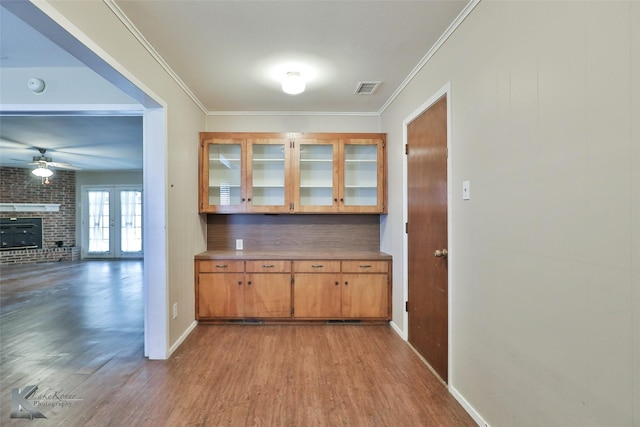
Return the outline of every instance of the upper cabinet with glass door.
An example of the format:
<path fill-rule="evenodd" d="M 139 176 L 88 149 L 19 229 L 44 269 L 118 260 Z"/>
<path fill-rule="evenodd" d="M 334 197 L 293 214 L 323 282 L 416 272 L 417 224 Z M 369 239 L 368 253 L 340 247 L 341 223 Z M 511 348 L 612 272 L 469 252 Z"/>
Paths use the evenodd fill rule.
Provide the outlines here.
<path fill-rule="evenodd" d="M 293 207 L 295 212 L 308 213 L 333 213 L 338 211 L 339 207 L 338 199 L 339 165 L 339 139 L 329 137 L 329 139 L 308 137 L 293 139 L 294 156 L 296 168 L 294 170 L 294 184 Z"/>
<path fill-rule="evenodd" d="M 200 212 L 219 213 L 386 213 L 386 183 L 385 134 L 364 134 L 322 133 L 307 134 L 253 133 L 212 133 L 202 132 L 201 137 L 200 196 Z"/>
<path fill-rule="evenodd" d="M 385 170 L 385 160 L 384 155 L 385 139 L 381 136 L 368 138 L 356 137 L 342 140 L 340 147 L 341 170 L 339 199 L 341 212 L 364 213 L 374 212 L 379 213 L 386 213 Z"/>
<path fill-rule="evenodd" d="M 247 212 L 271 213 L 290 212 L 292 208 L 291 203 L 291 193 L 290 174 L 291 166 L 290 161 L 291 157 L 290 138 L 284 138 L 274 135 L 271 137 L 247 139 L 247 146 Z"/>
<path fill-rule="evenodd" d="M 199 175 L 200 179 L 199 200 L 199 212 L 216 213 L 232 213 L 245 211 L 246 207 L 245 169 L 246 147 L 244 139 L 238 138 L 231 134 L 220 134 L 200 133 L 200 160 Z"/>

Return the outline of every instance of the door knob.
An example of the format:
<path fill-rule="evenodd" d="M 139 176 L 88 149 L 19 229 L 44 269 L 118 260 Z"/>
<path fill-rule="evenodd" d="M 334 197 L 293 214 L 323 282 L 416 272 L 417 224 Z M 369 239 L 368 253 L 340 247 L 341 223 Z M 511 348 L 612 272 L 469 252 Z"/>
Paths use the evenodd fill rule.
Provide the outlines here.
<path fill-rule="evenodd" d="M 447 249 L 440 249 L 442 250 L 437 250 L 434 252 L 434 256 L 437 257 L 447 257 L 448 253 Z"/>

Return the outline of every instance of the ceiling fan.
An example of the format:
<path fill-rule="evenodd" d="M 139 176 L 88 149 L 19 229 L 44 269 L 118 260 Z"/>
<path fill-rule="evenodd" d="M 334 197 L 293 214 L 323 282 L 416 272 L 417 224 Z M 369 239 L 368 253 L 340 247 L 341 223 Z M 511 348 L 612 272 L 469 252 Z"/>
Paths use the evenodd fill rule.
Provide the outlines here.
<path fill-rule="evenodd" d="M 75 167 L 68 163 L 53 162 L 51 157 L 47 157 L 45 154 L 47 149 L 40 148 L 36 148 L 40 151 L 40 156 L 34 156 L 32 162 L 28 163 L 30 165 L 35 165 L 39 168 L 44 168 L 46 169 L 50 166 L 56 168 L 74 170 L 80 170 L 80 168 Z"/>
<path fill-rule="evenodd" d="M 53 176 L 53 171 L 49 167 L 72 170 L 78 170 L 80 169 L 71 165 L 72 164 L 57 162 L 53 162 L 51 157 L 46 157 L 46 149 L 42 148 L 37 148 L 40 153 L 40 156 L 34 156 L 32 162 L 28 163 L 30 165 L 35 165 L 36 167 L 31 173 L 41 178 L 43 184 L 50 184 L 49 177 Z"/>

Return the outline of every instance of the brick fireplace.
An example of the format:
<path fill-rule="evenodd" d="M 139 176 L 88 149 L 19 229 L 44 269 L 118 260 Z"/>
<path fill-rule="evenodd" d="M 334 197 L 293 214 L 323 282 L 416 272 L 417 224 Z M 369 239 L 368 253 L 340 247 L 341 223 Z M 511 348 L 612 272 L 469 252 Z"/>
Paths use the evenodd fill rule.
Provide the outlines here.
<path fill-rule="evenodd" d="M 76 231 L 76 208 L 75 171 L 56 171 L 50 180 L 50 184 L 42 184 L 42 180 L 31 173 L 30 169 L 7 167 L 0 167 L 0 203 L 7 204 L 15 204 L 17 210 L 5 211 L 0 213 L 2 218 L 42 218 L 42 248 L 30 249 L 0 250 L 0 264 L 69 261 L 79 259 L 79 248 L 75 247 Z M 57 211 L 50 211 L 46 209 L 39 211 L 20 211 L 22 204 L 60 205 Z"/>

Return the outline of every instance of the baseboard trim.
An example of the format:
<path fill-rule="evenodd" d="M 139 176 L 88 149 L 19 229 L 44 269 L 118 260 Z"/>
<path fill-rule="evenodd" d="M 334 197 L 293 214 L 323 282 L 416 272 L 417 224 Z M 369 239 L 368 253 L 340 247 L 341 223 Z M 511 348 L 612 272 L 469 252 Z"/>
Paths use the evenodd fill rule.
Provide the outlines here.
<path fill-rule="evenodd" d="M 484 419 L 480 415 L 458 391 L 453 386 L 449 385 L 448 388 L 450 393 L 461 405 L 465 410 L 473 419 L 480 427 L 488 427 L 488 425 Z"/>
<path fill-rule="evenodd" d="M 389 323 L 393 330 L 405 341 L 409 340 L 408 339 L 408 336 L 392 321 L 389 322 Z"/>
<path fill-rule="evenodd" d="M 179 348 L 179 347 L 190 334 L 197 326 L 198 322 L 194 320 L 193 322 L 185 331 L 176 341 L 169 349 L 168 356 L 167 354 L 167 359 L 171 356 L 173 352 Z"/>

